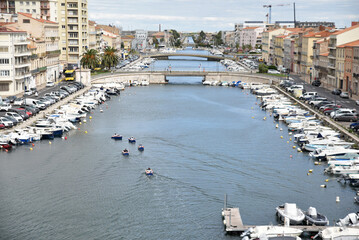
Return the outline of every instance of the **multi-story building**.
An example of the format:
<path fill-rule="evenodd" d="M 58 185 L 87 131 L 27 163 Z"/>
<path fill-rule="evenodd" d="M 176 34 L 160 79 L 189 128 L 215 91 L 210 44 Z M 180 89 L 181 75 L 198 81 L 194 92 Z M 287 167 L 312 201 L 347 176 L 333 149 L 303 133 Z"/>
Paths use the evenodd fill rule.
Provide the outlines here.
<path fill-rule="evenodd" d="M 63 64 L 68 64 L 69 67 L 78 66 L 80 59 L 83 54 L 88 48 L 88 9 L 87 0 L 59 0 L 58 15 L 59 25 L 60 41 L 59 43 L 61 51 L 60 60 Z"/>
<path fill-rule="evenodd" d="M 286 36 L 288 35 L 276 35 L 278 36 L 273 36 L 274 44 L 274 54 L 273 56 L 274 60 L 273 64 L 281 68 L 282 66 L 283 68 L 284 56 L 284 38 L 288 37 Z"/>
<path fill-rule="evenodd" d="M 12 13 L 12 14 L 20 12 L 32 14 L 38 18 L 40 18 L 56 22 L 58 21 L 57 10 L 58 12 L 58 1 L 56 0 L 34 0 L 28 1 L 0 0 L 0 9 L 1 13 Z"/>
<path fill-rule="evenodd" d="M 358 83 L 357 81 L 353 82 L 353 73 L 354 51 L 354 47 L 359 47 L 359 38 L 358 40 L 338 46 L 337 47 L 337 65 L 340 67 L 336 70 L 339 71 L 338 76 L 343 77 L 343 86 L 341 86 L 344 90 L 349 92 L 350 95 L 354 94 L 358 94 Z"/>
<path fill-rule="evenodd" d="M 132 48 L 136 49 L 137 50 L 141 50 L 146 49 L 147 45 L 147 31 L 143 30 L 136 30 L 135 37 L 135 38 L 132 42 Z"/>
<path fill-rule="evenodd" d="M 329 47 L 329 53 L 328 76 L 329 84 L 334 87 L 338 87 L 342 89 L 343 87 L 346 88 L 344 81 L 344 55 L 343 51 L 337 51 L 337 46 L 338 46 L 354 41 L 358 40 L 359 32 L 359 23 L 350 27 L 336 32 L 330 35 L 328 49 Z"/>
<path fill-rule="evenodd" d="M 122 36 L 122 40 L 124 47 L 125 50 L 130 51 L 132 48 L 132 42 L 134 41 L 135 37 L 132 35 L 125 35 L 127 36 Z"/>
<path fill-rule="evenodd" d="M 239 42 L 238 42 L 240 47 L 242 47 L 246 45 L 250 45 L 253 49 L 255 48 L 256 44 L 261 44 L 262 42 L 262 34 L 264 30 L 264 28 L 262 27 L 248 27 L 244 28 L 240 31 Z"/>
<path fill-rule="evenodd" d="M 31 87 L 30 59 L 31 53 L 28 49 L 29 42 L 27 39 L 27 33 L 24 31 L 20 31 L 15 29 L 11 27 L 6 27 L 2 26 L 0 29 L 0 94 L 3 96 L 15 95 L 24 92 L 24 90 Z"/>
<path fill-rule="evenodd" d="M 359 46 L 353 46 L 353 60 L 352 74 L 353 92 L 354 94 L 359 95 Z"/>
<path fill-rule="evenodd" d="M 89 21 L 89 28 L 88 32 L 89 40 L 89 49 L 94 49 L 100 51 L 100 44 L 101 36 L 101 32 L 97 27 L 97 26 L 96 22 L 92 21 Z"/>
<path fill-rule="evenodd" d="M 283 47 L 284 45 L 283 54 L 284 54 L 283 61 L 283 65 L 289 72 L 293 72 L 294 64 L 294 49 L 295 35 L 290 35 L 284 38 Z"/>
<path fill-rule="evenodd" d="M 41 56 L 40 59 L 44 58 L 45 63 L 40 62 L 41 68 L 41 74 L 44 72 L 46 75 L 45 79 L 42 78 L 42 74 L 39 78 L 39 72 L 35 69 L 31 70 L 34 72 L 33 78 L 36 79 L 36 87 L 40 88 L 45 86 L 47 81 L 55 82 L 59 79 L 60 67 L 59 57 L 60 53 L 59 46 L 59 33 L 58 23 L 43 19 L 38 19 L 31 16 L 33 15 L 26 13 L 22 13 L 18 12 L 18 22 L 9 24 L 7 25 L 13 26 L 20 30 L 27 30 L 29 38 L 34 39 L 33 43 L 35 48 L 40 49 L 41 47 L 36 44 L 45 45 L 44 52 L 38 52 Z M 39 61 L 38 59 L 35 61 Z"/>
<path fill-rule="evenodd" d="M 43 39 L 39 40 L 33 39 L 31 39 L 29 44 L 28 47 L 31 53 L 31 58 L 30 56 L 31 62 L 30 60 L 31 64 L 30 70 L 32 75 L 33 86 L 34 85 L 38 88 L 40 88 L 47 80 L 47 76 L 46 72 L 47 68 L 46 57 L 46 47 L 45 40 Z"/>
<path fill-rule="evenodd" d="M 309 81 L 312 81 L 314 77 L 313 74 L 314 70 L 313 65 L 313 58 L 314 60 L 313 53 L 313 42 L 316 40 L 327 37 L 333 33 L 333 31 L 329 30 L 323 30 L 325 31 L 315 32 L 310 32 L 302 36 L 301 60 L 300 63 L 301 73 L 305 74 L 308 79 L 309 77 Z"/>
<path fill-rule="evenodd" d="M 328 81 L 327 77 L 328 73 L 328 65 L 329 61 L 328 57 L 329 53 L 328 45 L 329 41 L 329 37 L 324 38 L 316 40 L 313 41 L 313 78 L 316 79 L 320 80 L 322 82 L 323 86 L 328 86 Z"/>
<path fill-rule="evenodd" d="M 334 28 L 335 27 L 335 23 L 333 22 L 304 22 L 296 21 L 296 26 L 302 28 L 316 28 L 321 26 L 326 27 Z"/>

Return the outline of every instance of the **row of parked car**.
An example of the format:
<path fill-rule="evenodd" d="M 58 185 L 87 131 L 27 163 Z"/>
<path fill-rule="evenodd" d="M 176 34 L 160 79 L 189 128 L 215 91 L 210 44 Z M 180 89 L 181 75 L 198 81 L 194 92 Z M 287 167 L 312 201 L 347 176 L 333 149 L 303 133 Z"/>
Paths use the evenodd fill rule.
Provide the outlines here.
<path fill-rule="evenodd" d="M 40 111 L 45 109 L 51 105 L 75 92 L 83 88 L 84 86 L 82 83 L 74 82 L 73 83 L 66 85 L 61 86 L 59 90 L 56 90 L 49 93 L 46 93 L 40 97 L 35 97 L 29 96 L 21 98 L 12 97 L 8 97 L 2 100 L 0 104 L 0 129 L 13 127 L 27 119 L 35 115 Z"/>
<path fill-rule="evenodd" d="M 314 108 L 315 108 L 322 112 L 326 115 L 329 116 L 336 121 L 354 122 L 358 121 L 358 114 L 355 109 L 342 108 L 342 106 L 324 97 L 319 96 L 317 92 L 305 92 L 303 85 L 298 85 L 291 81 L 286 80 L 281 82 L 280 86 L 284 88 L 289 92 L 293 92 L 295 88 L 296 89 L 300 89 L 304 92 L 299 98 Z M 343 99 L 347 96 L 343 95 Z"/>

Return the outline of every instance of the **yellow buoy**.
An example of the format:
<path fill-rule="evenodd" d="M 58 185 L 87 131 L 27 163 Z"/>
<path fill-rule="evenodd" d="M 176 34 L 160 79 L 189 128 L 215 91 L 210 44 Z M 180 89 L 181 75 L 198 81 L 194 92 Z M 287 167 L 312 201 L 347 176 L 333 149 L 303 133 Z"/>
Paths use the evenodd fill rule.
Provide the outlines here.
<path fill-rule="evenodd" d="M 266 120 L 266 117 L 264 117 L 263 120 Z"/>
<path fill-rule="evenodd" d="M 289 143 L 289 141 L 286 142 Z"/>
<path fill-rule="evenodd" d="M 313 171 L 313 169 L 309 169 L 309 173 L 312 173 Z"/>
<path fill-rule="evenodd" d="M 50 146 L 52 143 L 50 140 L 49 142 Z"/>
<path fill-rule="evenodd" d="M 329 182 L 329 179 L 326 179 L 325 182 Z"/>
<path fill-rule="evenodd" d="M 92 119 L 92 116 L 90 116 L 89 119 Z"/>
<path fill-rule="evenodd" d="M 254 116 L 252 116 L 252 119 L 254 119 Z"/>
<path fill-rule="evenodd" d="M 81 125 L 82 125 L 82 122 L 78 123 Z"/>
<path fill-rule="evenodd" d="M 293 149 L 297 148 L 295 147 L 297 146 L 293 146 Z"/>
<path fill-rule="evenodd" d="M 89 132 L 85 131 L 86 134 Z"/>
<path fill-rule="evenodd" d="M 34 148 L 30 148 L 31 152 L 33 149 Z"/>
<path fill-rule="evenodd" d="M 308 177 L 310 174 L 311 173 L 307 173 Z"/>
<path fill-rule="evenodd" d="M 292 138 L 288 139 L 291 141 L 292 141 Z"/>
<path fill-rule="evenodd" d="M 283 139 L 283 136 L 279 137 L 282 139 Z"/>

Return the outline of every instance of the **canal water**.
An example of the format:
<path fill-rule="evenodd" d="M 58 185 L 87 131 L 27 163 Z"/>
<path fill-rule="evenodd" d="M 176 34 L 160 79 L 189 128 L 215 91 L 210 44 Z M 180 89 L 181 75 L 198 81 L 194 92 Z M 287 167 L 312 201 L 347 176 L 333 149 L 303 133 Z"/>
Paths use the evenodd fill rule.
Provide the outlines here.
<path fill-rule="evenodd" d="M 118 97 L 114 97 L 91 114 L 92 118 L 68 134 L 68 140 L 56 139 L 50 143 L 46 141 L 37 142 L 32 152 L 28 146 L 21 146 L 10 153 L 0 152 L 0 239 L 234 239 L 239 237 L 225 235 L 221 217 L 224 194 L 228 194 L 228 205 L 239 207 L 245 224 L 276 224 L 275 207 L 286 202 L 294 202 L 305 211 L 310 206 L 316 207 L 318 211 L 327 215 L 331 222 L 359 209 L 353 202 L 354 192 L 351 187 L 338 183 L 336 179 L 322 174 L 326 164 L 316 166 L 306 153 L 296 153 L 285 125 L 280 125 L 283 131 L 276 128 L 272 118 L 258 107 L 256 97 L 239 88 L 202 86 L 200 78 L 171 78 L 168 85 L 153 85 L 146 87 L 129 87 Z M 115 133 L 123 134 L 125 140 L 133 135 L 137 140 L 136 144 L 129 144 L 127 140 L 115 141 L 109 137 Z M 147 177 L 143 172 L 149 166 L 155 171 L 154 177 Z M 174 67 L 189 62 L 176 60 L 171 62 Z M 125 157 L 120 153 L 125 148 L 129 149 L 131 156 Z M 137 151 L 137 144 L 146 146 L 144 152 Z M 336 195 L 340 197 L 340 203 L 335 202 Z M 157 66 L 168 64 L 157 61 Z M 309 169 L 313 169 L 313 174 L 307 175 Z M 209 63 L 196 61 L 196 65 Z M 321 184 L 327 184 L 327 188 L 320 188 Z M 217 67 L 213 61 L 211 68 Z"/>

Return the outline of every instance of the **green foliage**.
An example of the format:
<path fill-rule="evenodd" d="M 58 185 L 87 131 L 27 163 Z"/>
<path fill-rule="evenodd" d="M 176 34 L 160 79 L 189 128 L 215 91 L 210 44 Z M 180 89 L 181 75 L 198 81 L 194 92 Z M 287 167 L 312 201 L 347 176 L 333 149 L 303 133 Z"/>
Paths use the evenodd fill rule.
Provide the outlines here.
<path fill-rule="evenodd" d="M 199 35 L 202 39 L 206 39 L 206 35 L 202 29 Z"/>
<path fill-rule="evenodd" d="M 277 67 L 273 65 L 271 65 L 267 67 L 269 68 L 267 69 L 272 69 L 277 70 Z"/>
<path fill-rule="evenodd" d="M 103 66 L 109 69 L 112 67 L 116 66 L 119 62 L 119 57 L 116 53 L 117 51 L 118 50 L 112 47 L 106 47 L 104 51 L 104 53 L 102 57 L 102 62 Z"/>
<path fill-rule="evenodd" d="M 159 43 L 157 38 L 155 37 L 152 38 L 153 44 L 158 45 Z"/>
<path fill-rule="evenodd" d="M 176 41 L 179 37 L 180 39 L 180 35 L 176 30 L 172 29 L 171 31 L 174 38 Z"/>
<path fill-rule="evenodd" d="M 259 73 L 267 73 L 268 71 L 268 66 L 262 63 L 258 65 L 260 66 L 258 67 L 259 69 Z"/>
<path fill-rule="evenodd" d="M 255 49 L 262 49 L 262 45 L 260 44 L 256 44 L 255 47 Z"/>
<path fill-rule="evenodd" d="M 217 45 L 221 45 L 223 44 L 222 35 L 222 31 L 219 31 L 214 37 L 214 45 L 219 46 Z"/>
<path fill-rule="evenodd" d="M 181 45 L 181 40 L 179 39 L 177 39 L 174 44 L 176 47 L 180 47 Z"/>
<path fill-rule="evenodd" d="M 97 50 L 93 49 L 88 49 L 90 50 L 86 50 L 85 54 L 84 52 L 80 61 L 81 66 L 85 68 L 93 69 L 97 67 L 100 63 L 100 58 L 98 53 Z"/>
<path fill-rule="evenodd" d="M 121 42 L 121 49 L 124 49 L 124 44 L 125 43 Z"/>

